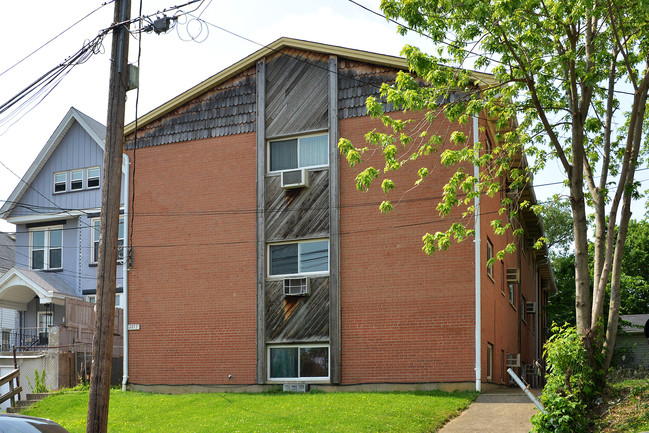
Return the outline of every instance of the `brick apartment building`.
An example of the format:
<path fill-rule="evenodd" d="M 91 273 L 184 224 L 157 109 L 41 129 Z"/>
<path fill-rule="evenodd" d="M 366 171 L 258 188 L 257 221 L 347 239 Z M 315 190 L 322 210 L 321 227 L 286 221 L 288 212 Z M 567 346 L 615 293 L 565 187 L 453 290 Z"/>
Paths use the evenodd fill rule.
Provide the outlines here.
<path fill-rule="evenodd" d="M 442 220 L 434 207 L 450 171 L 429 160 L 434 170 L 427 181 L 412 190 L 418 167 L 407 166 L 392 175 L 398 185 L 392 197 L 401 197 L 392 213 L 381 216 L 377 209 L 384 196 L 378 187 L 363 195 L 354 188 L 358 167 L 351 169 L 336 148 L 340 136 L 360 145 L 366 132 L 382 126 L 366 114 L 365 99 L 407 66 L 404 59 L 304 41 L 282 38 L 194 87 L 139 119 L 136 142 L 134 124 L 128 125 L 126 150 L 131 162 L 132 265 L 128 274 L 128 342 L 125 352 L 128 386 L 148 390 L 198 389 L 227 390 L 261 390 L 272 384 L 305 383 L 329 389 L 340 385 L 348 389 L 471 389 L 484 384 L 507 384 L 506 364 L 517 365 L 520 374 L 539 357 L 546 327 L 543 308 L 554 285 L 545 250 L 533 250 L 524 238 L 517 252 L 487 268 L 487 259 L 515 237 L 494 235 L 488 224 L 502 197 L 481 200 L 480 237 L 452 246 L 448 251 L 429 256 L 422 253 L 422 234 L 442 230 L 459 217 L 459 211 Z M 541 222 L 532 214 L 524 212 L 515 223 L 523 227 L 529 240 L 542 234 Z M 493 126 L 483 120 L 463 126 L 468 137 L 480 125 L 480 142 L 493 141 Z M 433 130 L 448 127 L 441 119 L 429 127 Z M 521 193 L 533 201 L 531 187 Z M 476 73 L 478 79 L 489 80 L 489 76 Z"/>

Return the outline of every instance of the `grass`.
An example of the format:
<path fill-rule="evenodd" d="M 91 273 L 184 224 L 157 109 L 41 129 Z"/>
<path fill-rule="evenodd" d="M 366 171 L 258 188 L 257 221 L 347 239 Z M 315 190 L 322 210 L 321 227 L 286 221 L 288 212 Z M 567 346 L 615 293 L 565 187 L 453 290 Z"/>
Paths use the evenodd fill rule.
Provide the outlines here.
<path fill-rule="evenodd" d="M 157 432 L 167 433 L 177 431 L 196 433 L 233 432 L 339 432 L 343 433 L 368 432 L 410 432 L 414 433 L 433 432 L 469 405 L 478 396 L 475 392 L 452 393 L 437 392 L 369 393 L 315 393 L 299 394 L 285 393 L 239 394 L 226 393 L 169 395 L 111 390 L 108 431 L 112 433 Z M 82 433 L 86 431 L 86 420 L 88 396 L 87 392 L 66 392 L 51 396 L 35 405 L 24 413 L 28 415 L 50 418 L 64 426 L 72 433 Z"/>
<path fill-rule="evenodd" d="M 606 411 L 602 416 L 600 420 L 600 431 L 608 433 L 632 433 L 649 431 L 649 379 L 629 379 L 610 384 L 607 398 L 608 402 Z"/>

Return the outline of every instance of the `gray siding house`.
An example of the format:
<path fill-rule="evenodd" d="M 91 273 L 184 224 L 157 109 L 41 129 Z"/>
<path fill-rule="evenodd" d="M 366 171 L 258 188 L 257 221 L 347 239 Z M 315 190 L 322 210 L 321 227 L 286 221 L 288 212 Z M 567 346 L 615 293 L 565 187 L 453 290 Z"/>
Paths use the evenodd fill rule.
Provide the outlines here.
<path fill-rule="evenodd" d="M 627 369 L 638 369 L 645 370 L 649 369 L 649 342 L 645 335 L 644 329 L 649 319 L 649 314 L 634 314 L 630 315 L 621 315 L 619 319 L 631 323 L 620 328 L 616 341 L 615 352 L 617 361 L 619 367 Z"/>
<path fill-rule="evenodd" d="M 0 277 L 0 307 L 16 310 L 19 331 L 12 334 L 11 346 L 47 346 L 50 328 L 65 322 L 66 302 L 71 299 L 94 302 L 96 290 L 97 257 L 105 129 L 104 125 L 71 107 L 0 211 L 0 217 L 16 225 L 15 265 Z M 117 291 L 116 306 L 122 306 L 122 265 L 120 260 L 117 272 Z M 124 238 L 123 216 L 120 222 L 120 243 Z M 127 158 L 122 172 L 127 173 Z"/>

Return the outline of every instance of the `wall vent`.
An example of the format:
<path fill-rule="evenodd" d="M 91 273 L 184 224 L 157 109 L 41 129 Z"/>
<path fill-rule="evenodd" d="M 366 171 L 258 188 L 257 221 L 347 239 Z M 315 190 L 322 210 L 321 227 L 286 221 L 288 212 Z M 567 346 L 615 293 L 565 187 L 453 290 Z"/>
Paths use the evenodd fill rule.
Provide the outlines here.
<path fill-rule="evenodd" d="M 306 169 L 302 168 L 303 169 L 287 170 L 281 172 L 281 187 L 285 189 L 305 188 L 309 188 L 309 173 Z"/>
<path fill-rule="evenodd" d="M 304 393 L 309 391 L 309 385 L 304 383 L 290 383 L 286 384 L 283 384 L 283 392 L 299 392 Z"/>
<path fill-rule="evenodd" d="M 283 290 L 285 296 L 304 296 L 309 295 L 310 291 L 309 277 L 303 277 L 301 278 L 285 278 L 283 282 Z"/>
<path fill-rule="evenodd" d="M 536 312 L 536 302 L 527 302 L 526 305 L 526 312 L 529 314 L 535 314 Z"/>
<path fill-rule="evenodd" d="M 506 362 L 508 368 L 513 368 L 520 367 L 521 363 L 520 362 L 520 353 L 516 354 L 512 354 L 508 353 Z"/>
<path fill-rule="evenodd" d="M 519 282 L 519 269 L 517 268 L 507 268 L 506 271 L 506 276 L 507 282 L 511 282 L 515 283 Z"/>

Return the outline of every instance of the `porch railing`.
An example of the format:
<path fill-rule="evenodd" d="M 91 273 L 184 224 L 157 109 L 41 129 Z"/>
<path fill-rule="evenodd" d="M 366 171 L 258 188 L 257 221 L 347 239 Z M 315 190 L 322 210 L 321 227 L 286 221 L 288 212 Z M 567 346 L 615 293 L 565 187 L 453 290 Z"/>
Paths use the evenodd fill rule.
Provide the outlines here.
<path fill-rule="evenodd" d="M 47 347 L 49 344 L 49 329 L 32 328 L 12 329 L 0 328 L 0 351 L 11 351 L 15 347 L 21 347 L 23 350 L 31 348 L 38 348 Z"/>

